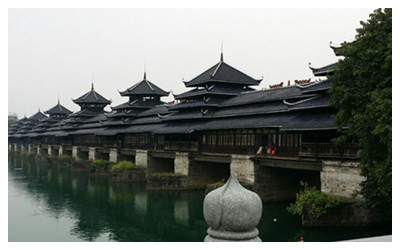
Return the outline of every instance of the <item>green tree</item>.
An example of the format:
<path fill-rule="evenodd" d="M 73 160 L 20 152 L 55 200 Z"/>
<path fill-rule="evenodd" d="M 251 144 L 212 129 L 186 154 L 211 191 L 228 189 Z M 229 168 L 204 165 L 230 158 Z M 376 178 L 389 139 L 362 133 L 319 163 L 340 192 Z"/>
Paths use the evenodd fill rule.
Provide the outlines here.
<path fill-rule="evenodd" d="M 338 109 L 338 113 L 333 118 L 343 135 L 335 140 L 338 142 L 351 141 L 359 143 L 362 149 L 360 153 L 361 174 L 367 178 L 361 185 L 361 193 L 366 199 L 368 204 L 372 206 L 383 204 L 390 205 L 392 200 L 392 9 L 378 9 L 371 13 L 367 22 L 360 21 L 362 28 L 357 29 L 356 39 L 350 43 L 343 43 L 338 52 L 345 58 L 338 62 L 337 69 L 334 75 L 330 77 L 333 83 L 330 92 L 332 105 Z"/>

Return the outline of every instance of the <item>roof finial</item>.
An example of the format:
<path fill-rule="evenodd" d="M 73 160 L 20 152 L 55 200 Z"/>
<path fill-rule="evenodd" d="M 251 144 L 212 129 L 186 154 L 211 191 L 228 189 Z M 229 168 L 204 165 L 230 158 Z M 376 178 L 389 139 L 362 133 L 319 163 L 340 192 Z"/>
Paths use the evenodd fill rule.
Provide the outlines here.
<path fill-rule="evenodd" d="M 223 39 L 221 42 L 221 49 L 220 62 L 223 62 Z"/>
<path fill-rule="evenodd" d="M 144 62 L 144 80 L 146 80 L 146 62 Z"/>
<path fill-rule="evenodd" d="M 94 83 L 92 82 L 91 86 L 91 90 L 94 91 Z"/>

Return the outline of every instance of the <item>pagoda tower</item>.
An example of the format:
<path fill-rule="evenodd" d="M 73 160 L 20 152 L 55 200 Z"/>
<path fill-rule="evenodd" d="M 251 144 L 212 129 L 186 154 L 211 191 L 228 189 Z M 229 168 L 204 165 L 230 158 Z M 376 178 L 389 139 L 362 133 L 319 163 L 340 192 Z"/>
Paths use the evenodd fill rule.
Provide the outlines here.
<path fill-rule="evenodd" d="M 221 102 L 238 95 L 243 92 L 254 91 L 254 90 L 251 86 L 258 86 L 263 79 L 255 79 L 247 75 L 224 62 L 223 58 L 223 54 L 221 52 L 220 61 L 216 64 L 191 80 L 189 81 L 183 81 L 186 87 L 193 89 L 178 95 L 174 95 L 175 99 L 180 103 L 168 107 L 172 111 L 180 111 L 169 118 L 174 119 L 185 116 L 190 119 L 203 116 L 218 107 Z"/>
<path fill-rule="evenodd" d="M 113 113 L 108 116 L 108 120 L 104 125 L 118 125 L 128 123 L 137 117 L 141 113 L 156 106 L 165 104 L 160 99 L 161 97 L 168 96 L 169 92 L 163 90 L 148 80 L 147 80 L 146 71 L 142 80 L 124 91 L 118 93 L 122 96 L 130 97 L 128 101 L 119 105 L 112 107 Z"/>
<path fill-rule="evenodd" d="M 49 118 L 39 110 L 38 111 L 38 112 L 33 115 L 25 120 L 22 124 L 22 125 L 18 131 L 18 133 L 26 133 L 30 131 L 42 121 L 45 119 Z"/>
<path fill-rule="evenodd" d="M 104 109 L 107 105 L 111 104 L 111 100 L 108 100 L 94 90 L 94 85 L 92 82 L 91 90 L 80 97 L 79 98 L 73 99 L 73 102 L 80 106 L 81 110 L 72 114 L 69 115 L 73 122 L 78 122 L 76 123 L 84 122 L 86 119 L 95 117 L 104 113 Z"/>
<path fill-rule="evenodd" d="M 35 128 L 32 132 L 39 132 L 44 131 L 63 120 L 68 119 L 68 117 L 72 112 L 60 104 L 59 99 L 58 102 L 55 106 L 44 112 L 44 114 L 46 114 L 50 116 L 42 120 L 41 121 Z"/>

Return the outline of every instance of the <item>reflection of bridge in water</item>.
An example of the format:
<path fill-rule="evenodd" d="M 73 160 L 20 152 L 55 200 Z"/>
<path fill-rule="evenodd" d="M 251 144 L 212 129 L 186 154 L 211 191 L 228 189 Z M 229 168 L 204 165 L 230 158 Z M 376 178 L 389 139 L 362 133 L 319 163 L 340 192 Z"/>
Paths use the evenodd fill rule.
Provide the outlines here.
<path fill-rule="evenodd" d="M 65 216 L 76 221 L 70 233 L 86 241 L 92 241 L 107 235 L 114 241 L 201 241 L 206 233 L 207 227 L 202 215 L 202 201 L 205 193 L 200 191 L 178 192 L 147 192 L 143 183 L 112 183 L 108 177 L 91 177 L 86 173 L 75 173 L 66 168 L 61 168 L 54 166 L 50 166 L 28 161 L 19 157 L 10 157 L 9 166 L 10 171 L 17 167 L 22 166 L 22 171 L 10 173 L 16 178 L 19 176 L 24 178 L 15 184 L 21 188 L 30 195 L 37 198 L 40 204 L 44 205 L 49 216 L 56 218 Z M 41 241 L 46 239 L 35 239 Z"/>

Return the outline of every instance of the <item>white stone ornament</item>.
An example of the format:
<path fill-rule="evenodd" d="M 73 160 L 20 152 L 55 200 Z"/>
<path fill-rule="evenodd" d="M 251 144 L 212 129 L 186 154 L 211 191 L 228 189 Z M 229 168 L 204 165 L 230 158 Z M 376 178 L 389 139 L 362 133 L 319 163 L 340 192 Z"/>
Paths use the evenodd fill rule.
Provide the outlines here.
<path fill-rule="evenodd" d="M 204 217 L 209 226 L 208 233 L 204 241 L 208 242 L 225 241 L 249 241 L 260 242 L 261 240 L 258 236 L 259 232 L 256 227 L 261 219 L 262 211 L 262 202 L 259 196 L 255 193 L 246 189 L 240 185 L 235 176 L 232 174 L 228 181 L 221 187 L 211 192 L 205 197 L 203 209 Z"/>

